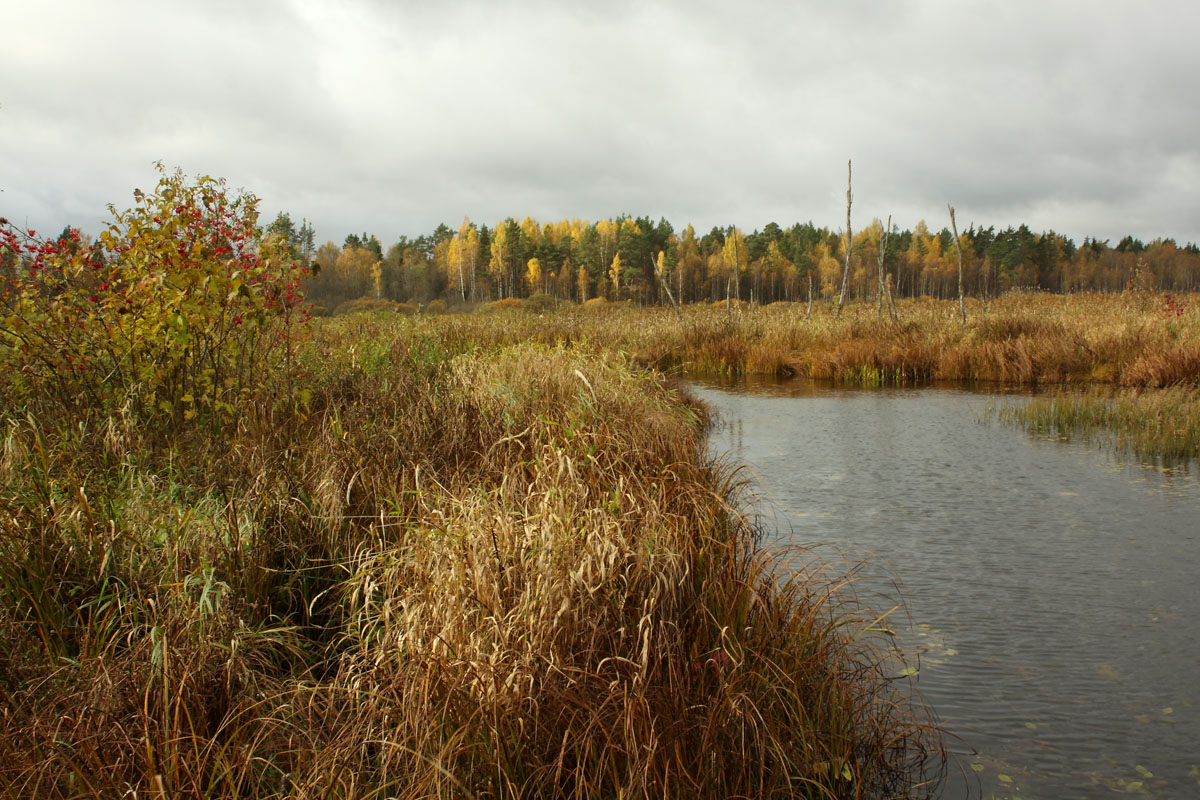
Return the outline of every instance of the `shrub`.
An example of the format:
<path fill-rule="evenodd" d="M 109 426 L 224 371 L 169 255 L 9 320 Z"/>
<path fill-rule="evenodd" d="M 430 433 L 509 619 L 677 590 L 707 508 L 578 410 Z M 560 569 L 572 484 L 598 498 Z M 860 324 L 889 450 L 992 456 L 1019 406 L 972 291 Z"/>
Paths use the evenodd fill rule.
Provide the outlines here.
<path fill-rule="evenodd" d="M 722 299 L 711 303 L 711 308 L 724 309 L 727 307 L 740 310 L 749 310 L 751 307 L 747 301 L 734 299 Z"/>
<path fill-rule="evenodd" d="M 501 311 L 509 309 L 521 309 L 524 305 L 522 299 L 510 297 L 498 300 L 482 306 L 477 310 L 485 312 Z"/>
<path fill-rule="evenodd" d="M 528 311 L 538 313 L 544 313 L 555 309 L 556 303 L 555 298 L 548 294 L 544 293 L 535 293 L 524 300 L 523 307 Z"/>
<path fill-rule="evenodd" d="M 412 304 L 393 301 L 388 299 L 364 297 L 344 302 L 338 305 L 334 311 L 334 316 L 342 316 L 355 313 L 388 312 L 410 315 L 418 312 L 418 308 Z"/>
<path fill-rule="evenodd" d="M 264 236 L 258 225 L 257 197 L 242 191 L 231 193 L 223 181 L 206 176 L 189 181 L 179 170 L 168 174 L 159 163 L 160 180 L 152 193 L 135 192 L 136 207 L 122 212 L 109 205 L 113 220 L 93 244 L 85 243 L 77 230 L 68 230 L 55 240 L 42 239 L 32 230 L 19 230 L 5 220 L 0 228 L 0 259 L 6 263 L 8 278 L 0 288 L 0 392 L 14 404 L 133 412 L 139 420 L 176 427 L 184 422 L 211 423 L 231 418 L 240 402 L 259 387 L 265 366 L 291 356 L 292 324 L 307 318 L 297 286 L 303 270 L 289 255 L 286 241 L 276 235 Z"/>
<path fill-rule="evenodd" d="M 435 299 L 426 304 L 422 311 L 427 314 L 444 314 L 449 312 L 449 308 L 446 302 L 439 298 L 440 299 Z"/>

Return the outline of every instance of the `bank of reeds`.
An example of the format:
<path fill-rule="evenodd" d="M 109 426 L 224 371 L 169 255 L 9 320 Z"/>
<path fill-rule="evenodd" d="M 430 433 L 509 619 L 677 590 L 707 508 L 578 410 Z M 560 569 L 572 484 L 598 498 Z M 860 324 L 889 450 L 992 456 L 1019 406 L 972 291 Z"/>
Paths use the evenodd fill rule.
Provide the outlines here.
<path fill-rule="evenodd" d="M 482 330 L 463 319 L 448 324 L 458 339 L 497 343 L 523 340 L 580 342 L 596 349 L 633 353 L 639 362 L 669 373 L 794 376 L 858 386 L 909 385 L 940 381 L 1031 387 L 1106 387 L 1131 393 L 1119 407 L 1107 401 L 1087 400 L 1089 407 L 1113 406 L 1111 413 L 1088 413 L 1093 431 L 1107 430 L 1123 449 L 1169 456 L 1188 452 L 1187 436 L 1142 433 L 1147 430 L 1180 431 L 1193 425 L 1194 402 L 1200 397 L 1200 296 L 1173 297 L 1167 306 L 1143 291 L 1116 295 L 1012 294 L 985 303 L 969 302 L 967 324 L 961 323 L 955 302 L 926 300 L 901 301 L 898 321 L 880 318 L 873 306 L 851 304 L 839 318 L 832 307 L 818 304 L 810 315 L 804 305 L 779 303 L 767 307 L 727 309 L 722 305 L 684 308 L 682 321 L 670 309 L 611 307 L 580 314 L 570 310 L 542 318 L 514 316 L 503 329 Z M 1188 402 L 1149 403 L 1140 390 L 1169 389 Z M 1048 401 L 1037 401 L 1028 410 L 1038 416 Z M 1193 444 L 1191 457 L 1200 454 Z"/>
<path fill-rule="evenodd" d="M 1152 296 L 1132 292 L 1123 295 L 1011 294 L 984 303 L 969 301 L 967 324 L 960 323 L 956 301 L 912 300 L 898 302 L 899 320 L 880 319 L 873 305 L 850 304 L 839 318 L 831 305 L 817 304 L 809 316 L 803 304 L 776 303 L 769 306 L 726 309 L 725 305 L 684 307 L 681 321 L 671 309 L 612 303 L 592 308 L 566 307 L 544 316 L 512 314 L 502 326 L 460 315 L 438 320 L 440 334 L 484 346 L 529 341 L 586 343 L 595 349 L 632 353 L 639 362 L 670 373 L 795 376 L 853 384 L 898 384 L 934 381 L 987 382 L 1009 385 L 1104 384 L 1137 388 L 1200 384 L 1200 296 L 1173 298 L 1171 309 L 1162 308 Z"/>
<path fill-rule="evenodd" d="M 129 417 L 81 418 L 30 408 L 4 416 L 0 453 L 0 792 L 13 797 L 899 797 L 931 794 L 941 763 L 937 733 L 900 675 L 908 672 L 879 624 L 838 588 L 801 574 L 781 581 L 745 516 L 737 473 L 710 461 L 703 446 L 703 413 L 659 375 L 594 342 L 605 334 L 575 317 L 538 322 L 526 315 L 423 319 L 364 317 L 323 321 L 299 361 L 307 404 L 296 410 L 248 405 L 222 437 L 155 439 Z"/>
<path fill-rule="evenodd" d="M 1166 464 L 1185 462 L 1200 457 L 1200 394 L 1193 390 L 1178 387 L 1172 389 L 1117 392 L 1095 389 L 1084 392 L 1058 392 L 1053 395 L 1035 397 L 1020 406 L 1007 406 L 999 410 L 1001 419 L 1021 426 L 1034 434 L 1098 440 L 1121 452 L 1129 452 L 1144 458 L 1160 458 Z"/>

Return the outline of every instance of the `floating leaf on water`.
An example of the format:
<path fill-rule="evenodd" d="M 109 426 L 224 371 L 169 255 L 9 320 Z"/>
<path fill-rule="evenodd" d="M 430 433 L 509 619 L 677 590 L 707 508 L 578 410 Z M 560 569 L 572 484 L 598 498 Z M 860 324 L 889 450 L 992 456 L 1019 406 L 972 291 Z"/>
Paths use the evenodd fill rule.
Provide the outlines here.
<path fill-rule="evenodd" d="M 1142 714 L 1135 717 L 1135 720 L 1140 723 L 1147 724 L 1151 721 L 1149 715 Z"/>
<path fill-rule="evenodd" d="M 945 651 L 945 656 L 955 656 L 959 654 L 957 650 L 952 648 L 950 648 Z"/>
<path fill-rule="evenodd" d="M 1107 663 L 1098 664 L 1098 671 L 1101 676 L 1107 678 L 1112 678 L 1114 679 L 1118 677 L 1118 673 L 1112 665 Z"/>
<path fill-rule="evenodd" d="M 1031 722 L 1024 722 L 1025 727 L 1031 730 L 1036 730 L 1039 726 L 1035 723 Z"/>
<path fill-rule="evenodd" d="M 914 675 L 919 672 L 918 668 L 909 666 L 905 668 L 898 673 L 897 677 L 906 677 Z"/>
<path fill-rule="evenodd" d="M 998 780 L 1002 783 L 1008 784 L 1013 782 L 1011 777 L 1005 774 L 1001 773 L 997 775 Z"/>
<path fill-rule="evenodd" d="M 1161 713 L 1165 715 L 1169 715 L 1173 713 L 1173 708 L 1171 707 L 1166 707 L 1161 710 Z"/>
<path fill-rule="evenodd" d="M 1143 766 L 1139 764 L 1135 766 L 1135 771 L 1139 773 L 1143 778 L 1149 778 L 1153 777 L 1153 773 Z"/>
<path fill-rule="evenodd" d="M 985 768 L 983 764 L 975 762 L 970 764 L 971 769 L 976 772 L 982 772 Z"/>

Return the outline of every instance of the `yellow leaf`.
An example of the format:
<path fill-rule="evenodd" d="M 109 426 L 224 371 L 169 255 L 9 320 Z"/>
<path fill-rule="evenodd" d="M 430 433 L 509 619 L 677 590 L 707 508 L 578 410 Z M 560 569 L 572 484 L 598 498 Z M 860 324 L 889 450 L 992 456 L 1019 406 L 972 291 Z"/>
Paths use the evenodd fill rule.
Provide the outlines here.
<path fill-rule="evenodd" d="M 1007 784 L 1013 782 L 1011 777 L 1002 773 L 997 775 L 999 782 Z"/>

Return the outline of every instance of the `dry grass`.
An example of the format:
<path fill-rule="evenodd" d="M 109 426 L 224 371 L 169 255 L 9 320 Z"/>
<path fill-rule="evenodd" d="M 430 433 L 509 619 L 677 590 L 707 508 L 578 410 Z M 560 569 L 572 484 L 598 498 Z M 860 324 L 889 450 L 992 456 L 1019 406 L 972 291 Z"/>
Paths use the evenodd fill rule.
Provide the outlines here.
<path fill-rule="evenodd" d="M 313 394 L 304 415 L 252 408 L 222 443 L 147 441 L 132 420 L 7 416 L 0 454 L 0 790 L 13 797 L 890 797 L 932 795 L 942 766 L 938 733 L 900 675 L 904 665 L 873 615 L 855 607 L 843 590 L 806 574 L 781 579 L 744 516 L 738 478 L 704 452 L 703 413 L 658 373 L 645 371 L 617 352 L 622 340 L 665 332 L 620 327 L 627 312 L 616 309 L 616 327 L 607 312 L 537 319 L 525 313 L 417 318 L 359 316 L 324 322 L 300 362 Z M 769 360 L 770 323 L 745 352 L 725 321 L 693 320 L 737 357 Z"/>
<path fill-rule="evenodd" d="M 1185 298 L 1186 313 L 1179 317 L 1127 296 L 1080 295 L 1076 296 L 1013 295 L 983 305 L 969 303 L 967 325 L 959 323 L 954 302 L 902 301 L 898 323 L 880 319 L 872 306 L 850 306 L 839 319 L 830 307 L 818 306 L 807 320 L 799 307 L 776 310 L 774 306 L 724 316 L 717 310 L 690 309 L 685 325 L 674 324 L 668 312 L 658 312 L 636 327 L 638 334 L 631 344 L 647 363 L 692 372 L 754 373 L 798 376 L 852 383 L 902 383 L 934 380 L 999 382 L 1006 384 L 1087 383 L 1097 382 L 1133 386 L 1197 385 L 1200 368 L 1200 298 Z"/>
<path fill-rule="evenodd" d="M 940 381 L 991 382 L 1022 385 L 1098 383 L 1133 387 L 1197 386 L 1200 376 L 1200 297 L 1178 297 L 1183 313 L 1178 315 L 1161 308 L 1152 296 L 1131 293 L 1123 295 L 1074 295 L 1016 294 L 987 302 L 969 301 L 967 325 L 959 323 L 956 301 L 911 300 L 899 302 L 899 322 L 879 318 L 873 305 L 849 305 L 839 319 L 833 307 L 820 302 L 808 319 L 803 304 L 779 303 L 764 307 L 726 309 L 724 304 L 686 307 L 681 322 L 669 308 L 641 308 L 624 303 L 598 303 L 586 308 L 566 308 L 541 318 L 512 315 L 502 327 L 454 316 L 441 322 L 438 334 L 487 346 L 525 341 L 586 343 L 591 349 L 632 353 L 640 363 L 671 373 L 791 375 L 856 384 L 883 384 Z"/>

